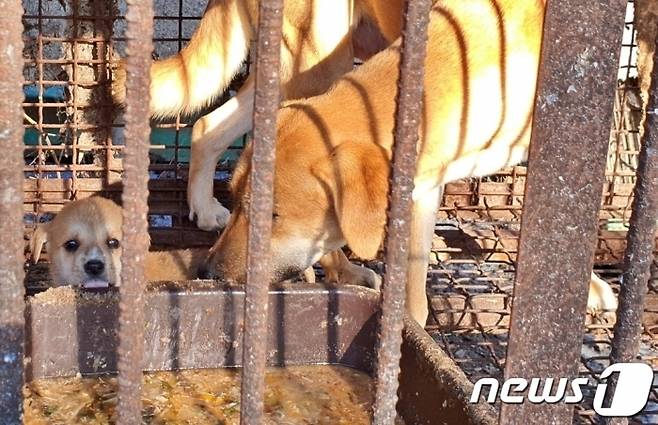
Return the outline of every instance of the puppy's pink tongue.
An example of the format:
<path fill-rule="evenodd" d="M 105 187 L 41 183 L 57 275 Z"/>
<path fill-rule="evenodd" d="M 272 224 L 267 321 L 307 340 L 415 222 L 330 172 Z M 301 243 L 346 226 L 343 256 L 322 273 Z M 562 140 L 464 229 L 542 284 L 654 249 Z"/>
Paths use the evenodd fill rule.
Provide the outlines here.
<path fill-rule="evenodd" d="M 89 280 L 88 280 L 83 283 L 83 287 L 87 289 L 106 288 L 110 287 L 109 286 L 109 282 L 105 280 L 97 279 L 91 279 Z"/>

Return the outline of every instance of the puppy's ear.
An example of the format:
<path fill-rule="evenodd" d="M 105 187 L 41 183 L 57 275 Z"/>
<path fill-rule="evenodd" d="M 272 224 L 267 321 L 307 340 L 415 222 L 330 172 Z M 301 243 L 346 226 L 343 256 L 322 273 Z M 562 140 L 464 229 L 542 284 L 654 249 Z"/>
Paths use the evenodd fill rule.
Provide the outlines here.
<path fill-rule="evenodd" d="M 125 107 L 125 101 L 126 91 L 125 87 L 126 79 L 125 60 L 120 60 L 115 66 L 112 70 L 112 77 L 111 93 L 113 100 L 114 104 L 120 107 Z"/>
<path fill-rule="evenodd" d="M 387 206 L 389 163 L 386 153 L 380 148 L 371 144 L 347 142 L 340 145 L 334 149 L 327 161 L 323 161 L 315 170 L 318 177 L 331 194 L 333 205 L 343 236 L 351 250 L 358 256 L 365 259 L 375 258 L 383 240 Z"/>
<path fill-rule="evenodd" d="M 48 223 L 44 223 L 37 226 L 30 240 L 30 247 L 31 259 L 35 264 L 39 260 L 43 246 L 47 243 L 48 239 L 48 234 L 49 228 Z"/>

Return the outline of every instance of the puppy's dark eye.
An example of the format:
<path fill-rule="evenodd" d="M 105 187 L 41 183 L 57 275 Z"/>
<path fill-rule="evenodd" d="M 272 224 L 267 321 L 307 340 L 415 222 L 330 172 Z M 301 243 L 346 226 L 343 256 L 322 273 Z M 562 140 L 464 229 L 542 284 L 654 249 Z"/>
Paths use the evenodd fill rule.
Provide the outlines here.
<path fill-rule="evenodd" d="M 79 247 L 79 243 L 77 240 L 74 239 L 66 241 L 63 246 L 67 252 L 75 252 Z"/>
<path fill-rule="evenodd" d="M 111 249 L 115 249 L 119 248 L 120 244 L 120 243 L 117 239 L 113 238 L 107 240 L 107 246 Z"/>

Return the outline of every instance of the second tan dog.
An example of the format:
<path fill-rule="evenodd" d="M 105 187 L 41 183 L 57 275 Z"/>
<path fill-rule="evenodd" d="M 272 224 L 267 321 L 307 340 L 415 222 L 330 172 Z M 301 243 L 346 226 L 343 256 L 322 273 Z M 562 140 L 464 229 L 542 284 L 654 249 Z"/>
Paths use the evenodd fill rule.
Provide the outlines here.
<path fill-rule="evenodd" d="M 404 1 L 399 0 L 284 0 L 280 75 L 282 99 L 304 98 L 325 92 L 335 80 L 353 68 L 354 56 L 365 59 L 391 44 L 400 34 Z M 249 41 L 257 33 L 259 2 L 254 0 L 209 0 L 206 10 L 188 45 L 176 55 L 154 62 L 150 71 L 151 81 L 150 109 L 153 116 L 160 117 L 172 116 L 178 113 L 194 113 L 209 105 L 225 89 L 248 55 Z M 235 139 L 248 132 L 252 126 L 254 91 L 254 80 L 250 76 L 234 97 L 217 109 L 197 121 L 193 128 L 188 191 L 189 219 L 203 230 L 214 230 L 224 227 L 229 218 L 229 212 L 213 195 L 213 178 L 217 162 L 222 154 Z M 378 287 L 379 278 L 368 270 L 351 265 L 340 249 L 324 255 L 321 261 L 327 280 Z M 125 70 L 121 66 L 116 71 L 113 94 L 116 101 L 121 104 L 125 99 Z"/>
<path fill-rule="evenodd" d="M 408 310 L 413 318 L 424 325 L 428 314 L 425 284 L 432 237 L 443 185 L 457 179 L 490 174 L 526 159 L 532 121 L 545 3 L 540 0 L 441 0 L 433 8 L 430 18 L 428 52 L 425 64 L 425 107 L 422 117 L 413 202 L 406 287 Z M 279 112 L 274 185 L 274 212 L 272 234 L 272 271 L 275 279 L 280 280 L 308 267 L 328 252 L 347 244 L 355 254 L 363 258 L 373 258 L 378 252 L 384 237 L 400 55 L 400 44 L 396 43 L 341 79 L 325 95 L 289 103 Z M 243 281 L 246 273 L 247 212 L 250 198 L 248 181 L 252 152 L 249 146 L 242 155 L 232 181 L 234 208 L 229 224 L 213 248 L 209 269 L 220 277 Z M 591 286 L 589 307 L 607 309 L 616 308 L 614 293 L 604 281 L 594 279 Z"/>
<path fill-rule="evenodd" d="M 284 0 L 280 76 L 282 99 L 297 99 L 317 95 L 326 91 L 336 79 L 352 69 L 355 54 L 363 60 L 389 45 L 399 36 L 404 2 L 400 0 Z M 255 0 L 209 0 L 206 10 L 189 43 L 176 55 L 154 62 L 150 72 L 151 80 L 150 110 L 154 117 L 174 116 L 178 113 L 195 113 L 212 103 L 226 88 L 247 58 L 250 44 L 258 30 L 259 2 Z M 212 189 L 214 170 L 220 156 L 233 141 L 251 129 L 254 97 L 254 85 L 251 76 L 240 89 L 236 96 L 211 113 L 198 120 L 193 129 L 188 197 L 190 220 L 196 219 L 198 227 L 204 230 L 214 230 L 225 226 L 230 212 L 214 198 Z M 115 72 L 113 95 L 117 102 L 123 103 L 125 96 L 125 70 L 120 66 Z"/>
<path fill-rule="evenodd" d="M 43 246 L 47 245 L 50 262 L 50 273 L 54 287 L 67 284 L 89 288 L 100 288 L 119 285 L 121 271 L 122 209 L 111 200 L 100 197 L 92 197 L 68 203 L 52 221 L 39 226 L 35 231 L 30 241 L 31 258 L 35 262 L 39 260 Z M 145 278 L 149 281 L 172 280 L 188 280 L 196 277 L 198 267 L 208 254 L 206 249 L 156 251 L 147 253 L 145 263 Z"/>

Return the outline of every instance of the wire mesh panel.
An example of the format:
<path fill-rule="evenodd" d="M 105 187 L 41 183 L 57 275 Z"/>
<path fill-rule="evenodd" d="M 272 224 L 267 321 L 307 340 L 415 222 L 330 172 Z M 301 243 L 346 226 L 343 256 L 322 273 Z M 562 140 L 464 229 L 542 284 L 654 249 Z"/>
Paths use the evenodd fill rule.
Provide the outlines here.
<path fill-rule="evenodd" d="M 121 188 L 122 156 L 124 141 L 124 115 L 114 107 L 112 84 L 119 58 L 125 56 L 126 0 L 104 2 L 70 0 L 58 2 L 24 0 L 25 45 L 24 54 L 28 59 L 23 75 L 25 80 L 24 125 L 26 129 L 25 201 L 26 223 L 28 232 L 36 222 L 49 220 L 69 200 L 87 197 L 98 192 L 119 201 Z M 176 116 L 172 118 L 155 120 L 150 138 L 150 185 L 149 214 L 150 232 L 154 245 L 165 246 L 209 245 L 215 240 L 216 234 L 200 231 L 187 219 L 186 183 L 190 154 L 191 124 L 197 116 Z M 204 0 L 181 0 L 177 2 L 156 2 L 154 24 L 154 59 L 164 58 L 176 53 L 188 43 L 207 4 Z M 237 158 L 245 140 L 239 138 L 222 158 L 215 176 L 217 184 L 216 197 L 226 199 L 227 170 Z M 216 104 L 223 101 L 239 87 L 244 77 L 240 74 L 224 96 L 217 99 Z"/>

